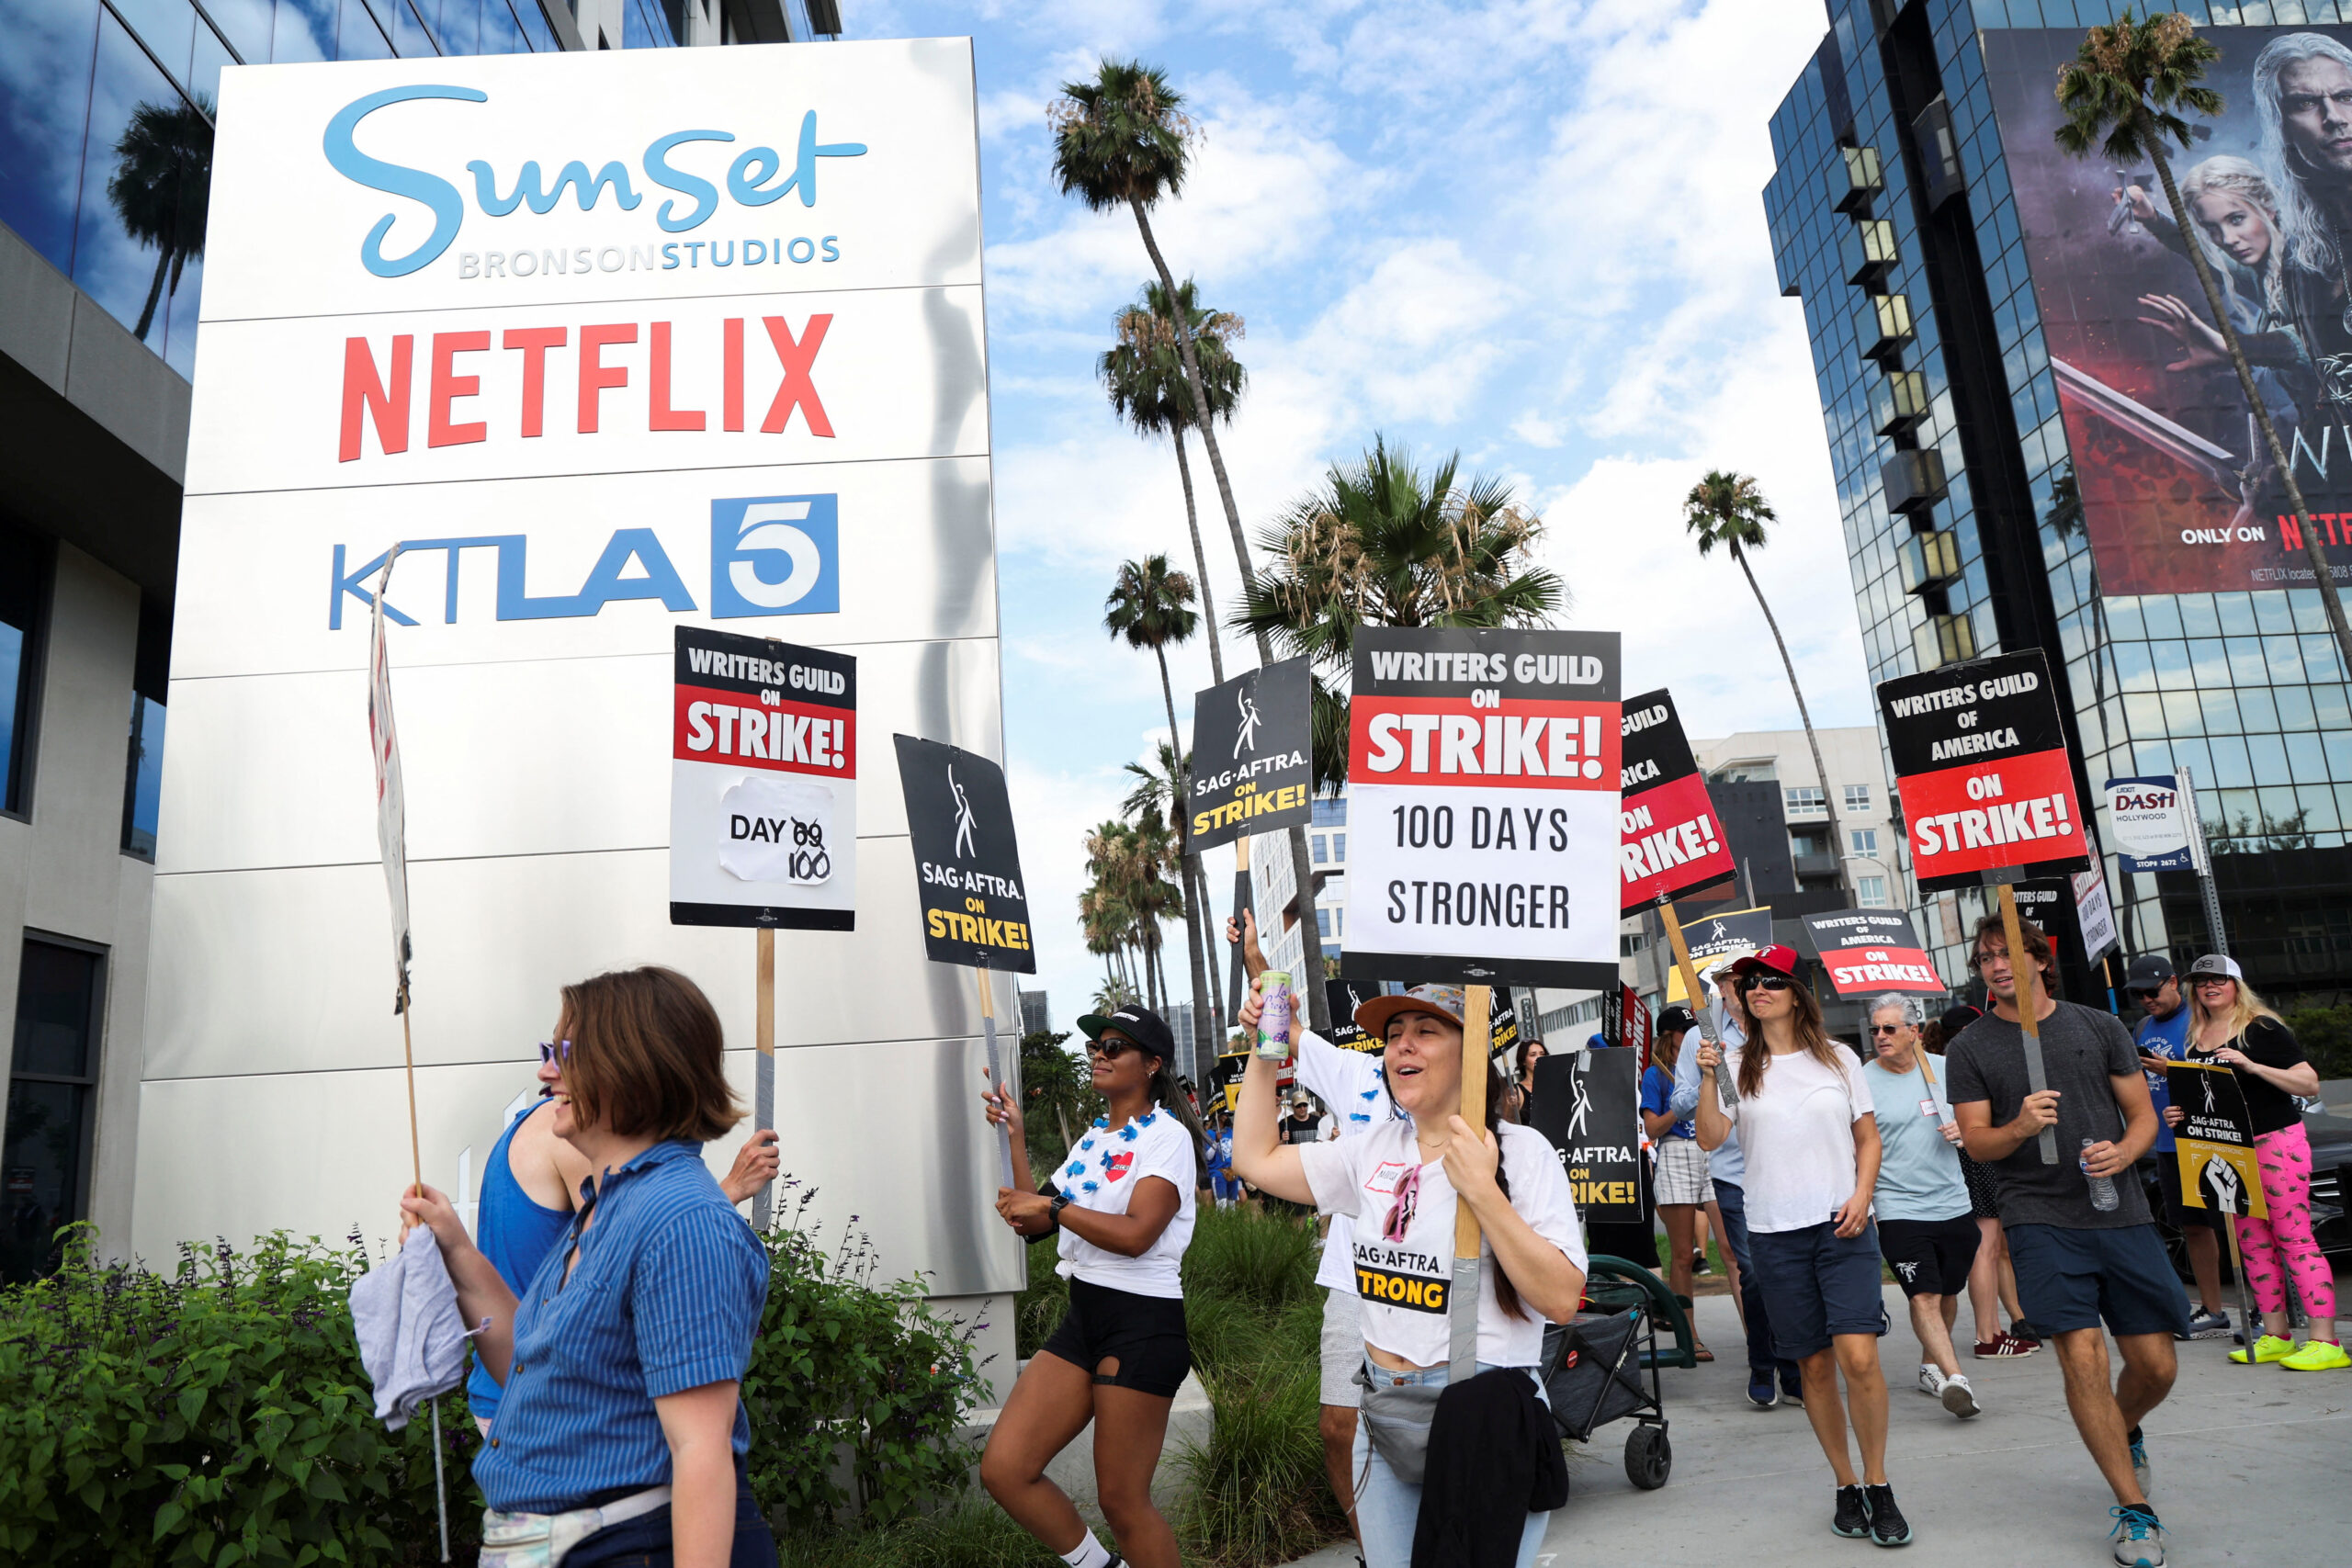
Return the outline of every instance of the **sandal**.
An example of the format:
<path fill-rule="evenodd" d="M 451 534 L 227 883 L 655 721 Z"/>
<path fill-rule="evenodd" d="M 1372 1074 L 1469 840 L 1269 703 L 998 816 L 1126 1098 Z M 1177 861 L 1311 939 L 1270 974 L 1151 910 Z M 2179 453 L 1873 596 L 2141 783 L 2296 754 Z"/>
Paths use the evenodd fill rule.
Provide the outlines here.
<path fill-rule="evenodd" d="M 1704 1363 L 1713 1362 L 1715 1359 L 1711 1351 L 1702 1344 L 1695 1344 L 1692 1351 L 1695 1361 Z"/>

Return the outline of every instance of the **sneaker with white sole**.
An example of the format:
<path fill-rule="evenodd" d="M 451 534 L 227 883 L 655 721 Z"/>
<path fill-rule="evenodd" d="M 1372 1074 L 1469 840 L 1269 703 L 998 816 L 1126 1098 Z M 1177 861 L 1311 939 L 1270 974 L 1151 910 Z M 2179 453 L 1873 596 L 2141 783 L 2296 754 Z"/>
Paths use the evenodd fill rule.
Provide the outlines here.
<path fill-rule="evenodd" d="M 2233 1323 L 2227 1313 L 2210 1309 L 2197 1312 L 2189 1319 L 2187 1332 L 2175 1337 L 2183 1340 L 2202 1340 L 2231 1337 L 2233 1332 Z"/>
<path fill-rule="evenodd" d="M 1918 1391 L 1923 1394 L 1932 1397 L 1939 1396 L 1943 1390 L 1945 1380 L 1939 1370 L 1931 1364 L 1922 1364 L 1918 1370 Z"/>
<path fill-rule="evenodd" d="M 2165 1568 L 2166 1560 L 2163 1543 L 2163 1528 L 2154 1512 L 2143 1506 L 2113 1506 L 2110 1512 L 2116 1522 L 2109 1538 L 2114 1543 L 2112 1561 L 2120 1568 Z"/>
<path fill-rule="evenodd" d="M 1980 1410 L 1973 1387 L 1965 1374 L 1956 1374 L 1943 1381 L 1939 1393 L 1940 1401 L 1947 1411 L 1962 1419 L 1976 1416 Z"/>

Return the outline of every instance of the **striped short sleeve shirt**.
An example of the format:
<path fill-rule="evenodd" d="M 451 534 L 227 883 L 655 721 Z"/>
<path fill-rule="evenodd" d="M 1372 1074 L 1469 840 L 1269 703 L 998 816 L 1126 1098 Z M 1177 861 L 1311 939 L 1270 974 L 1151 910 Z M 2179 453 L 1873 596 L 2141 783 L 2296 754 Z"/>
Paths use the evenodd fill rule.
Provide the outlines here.
<path fill-rule="evenodd" d="M 671 1482 L 671 1456 L 652 1401 L 666 1395 L 743 1377 L 765 1301 L 768 1255 L 704 1165 L 697 1144 L 675 1141 L 654 1145 L 604 1179 L 602 1192 L 583 1182 L 582 1208 L 520 1295 L 514 1327 L 514 1354 L 492 1435 L 472 1466 L 487 1504 L 497 1510 L 552 1513 L 581 1507 L 598 1494 L 643 1489 Z M 748 1420 L 739 1402 L 731 1439 L 736 1455 L 749 1450 Z M 576 1242 L 580 1259 L 567 1281 L 563 1269 Z"/>

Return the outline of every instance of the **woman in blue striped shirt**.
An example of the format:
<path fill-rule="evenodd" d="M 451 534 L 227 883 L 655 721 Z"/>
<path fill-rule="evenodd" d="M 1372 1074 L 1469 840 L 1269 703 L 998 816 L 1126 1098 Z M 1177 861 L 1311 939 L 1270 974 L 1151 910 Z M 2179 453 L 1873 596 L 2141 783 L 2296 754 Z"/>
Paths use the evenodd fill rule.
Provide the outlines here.
<path fill-rule="evenodd" d="M 553 1089 L 555 1130 L 593 1168 L 570 1224 L 518 1298 L 470 1239 L 449 1200 L 430 1187 L 401 1199 L 405 1225 L 428 1224 L 447 1265 L 467 1322 L 488 1325 L 474 1346 L 504 1393 L 495 1427 L 472 1469 L 486 1501 L 484 1567 L 548 1562 L 552 1547 L 569 1568 L 625 1561 L 678 1568 L 774 1568 L 777 1553 L 745 1478 L 750 1427 L 738 1393 L 764 1303 L 770 1259 L 701 1159 L 701 1145 L 721 1135 L 742 1116 L 724 1078 L 720 1024 L 707 997 L 686 977 L 651 967 L 599 976 L 565 988 L 554 1041 L 541 1046 L 540 1077 Z"/>

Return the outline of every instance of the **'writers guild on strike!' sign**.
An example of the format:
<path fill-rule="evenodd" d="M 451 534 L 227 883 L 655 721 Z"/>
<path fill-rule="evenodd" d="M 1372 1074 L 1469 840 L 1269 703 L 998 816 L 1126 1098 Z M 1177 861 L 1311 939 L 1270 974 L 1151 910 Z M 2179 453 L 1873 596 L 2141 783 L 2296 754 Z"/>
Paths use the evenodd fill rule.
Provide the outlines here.
<path fill-rule="evenodd" d="M 671 916 L 674 924 L 756 926 L 838 931 L 854 930 L 855 880 L 856 660 L 843 654 L 683 626 L 674 629 L 673 749 L 671 851 Z"/>

